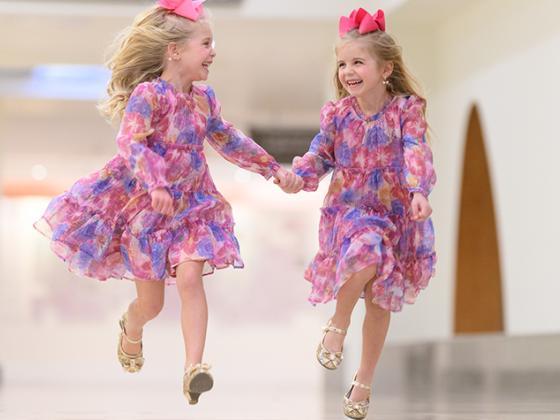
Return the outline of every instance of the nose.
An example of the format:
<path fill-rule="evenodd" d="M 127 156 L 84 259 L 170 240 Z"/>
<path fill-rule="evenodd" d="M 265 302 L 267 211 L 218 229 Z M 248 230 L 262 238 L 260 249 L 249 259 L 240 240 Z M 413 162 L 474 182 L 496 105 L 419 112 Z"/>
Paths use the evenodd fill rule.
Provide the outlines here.
<path fill-rule="evenodd" d="M 346 68 L 342 70 L 342 75 L 344 78 L 348 78 L 352 72 L 350 69 Z"/>

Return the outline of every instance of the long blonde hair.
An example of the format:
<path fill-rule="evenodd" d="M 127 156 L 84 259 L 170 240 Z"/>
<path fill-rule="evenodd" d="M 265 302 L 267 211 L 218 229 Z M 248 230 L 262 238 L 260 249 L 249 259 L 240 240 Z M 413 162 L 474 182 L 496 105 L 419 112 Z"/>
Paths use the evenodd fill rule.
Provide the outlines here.
<path fill-rule="evenodd" d="M 413 95 L 417 96 L 425 101 L 418 83 L 404 64 L 401 47 L 396 43 L 392 36 L 383 31 L 377 31 L 362 35 L 356 30 L 352 30 L 339 40 L 339 44 L 351 40 L 359 40 L 364 42 L 368 50 L 373 57 L 381 61 L 380 66 L 384 63 L 389 62 L 393 64 L 393 70 L 388 79 L 387 89 L 390 94 L 396 96 L 402 96 Z M 338 78 L 338 69 L 335 70 L 334 81 L 338 100 L 350 95 L 345 89 Z"/>
<path fill-rule="evenodd" d="M 105 64 L 111 71 L 111 77 L 107 87 L 108 97 L 97 106 L 101 113 L 110 120 L 121 119 L 130 96 L 135 87 L 142 82 L 149 81 L 161 76 L 165 66 L 165 55 L 167 47 L 172 42 L 179 43 L 189 38 L 193 31 L 195 23 L 187 19 L 174 14 L 163 8 L 156 5 L 150 8 L 136 17 L 132 25 L 121 32 L 110 47 L 110 57 Z"/>

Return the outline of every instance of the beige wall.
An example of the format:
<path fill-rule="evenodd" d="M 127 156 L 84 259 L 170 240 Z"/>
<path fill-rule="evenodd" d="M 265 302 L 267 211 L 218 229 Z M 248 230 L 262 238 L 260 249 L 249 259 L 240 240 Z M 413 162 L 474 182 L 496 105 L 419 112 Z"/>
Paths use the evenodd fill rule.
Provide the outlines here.
<path fill-rule="evenodd" d="M 560 312 L 555 310 L 560 289 L 560 271 L 557 266 L 560 202 L 557 185 L 557 158 L 560 153 L 560 139 L 555 126 L 558 118 L 560 83 L 560 29 L 556 20 L 560 12 L 560 3 L 552 0 L 527 1 L 517 0 L 456 1 L 456 10 L 427 26 L 417 13 L 420 2 L 412 2 L 394 16 L 396 34 L 403 40 L 405 55 L 426 85 L 430 102 L 430 121 L 434 134 L 434 146 L 439 182 L 432 198 L 435 212 L 439 258 L 437 277 L 417 310 L 409 311 L 396 322 L 400 325 L 393 330 L 393 336 L 406 338 L 419 335 L 445 337 L 452 334 L 455 262 L 462 161 L 468 114 L 475 103 L 480 111 L 492 179 L 502 267 L 505 329 L 510 334 L 559 332 Z"/>

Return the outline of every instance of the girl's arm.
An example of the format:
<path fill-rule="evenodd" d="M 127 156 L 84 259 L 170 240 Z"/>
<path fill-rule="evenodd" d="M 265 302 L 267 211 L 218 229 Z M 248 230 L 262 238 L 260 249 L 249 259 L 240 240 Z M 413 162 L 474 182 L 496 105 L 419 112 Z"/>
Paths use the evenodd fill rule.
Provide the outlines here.
<path fill-rule="evenodd" d="M 259 174 L 268 179 L 279 171 L 280 166 L 272 156 L 250 138 L 245 135 L 231 124 L 222 118 L 220 106 L 212 89 L 207 87 L 206 95 L 207 94 L 210 106 L 210 116 L 207 122 L 207 140 L 214 149 L 227 160 L 240 167 Z"/>
<path fill-rule="evenodd" d="M 302 157 L 295 157 L 293 164 L 293 171 L 305 180 L 303 189 L 307 191 L 316 191 L 320 180 L 335 167 L 334 146 L 334 136 L 336 128 L 334 122 L 335 107 L 333 103 L 329 102 L 321 109 L 321 115 L 320 132 L 316 135 L 312 141 L 308 152 Z"/>
<path fill-rule="evenodd" d="M 134 175 L 141 183 L 142 187 L 150 193 L 156 189 L 168 187 L 168 182 L 165 177 L 166 165 L 164 158 L 148 147 L 145 140 L 153 131 L 152 125 L 157 105 L 157 96 L 152 84 L 142 83 L 135 88 L 129 99 L 116 140 L 119 154 L 124 158 Z"/>
<path fill-rule="evenodd" d="M 433 166 L 433 161 L 432 152 L 426 138 L 427 123 L 424 116 L 425 102 L 416 96 L 412 96 L 408 98 L 403 110 L 403 114 L 401 120 L 401 127 L 405 166 L 404 171 L 404 178 L 406 186 L 411 193 L 420 193 L 427 198 L 436 182 L 436 175 Z"/>

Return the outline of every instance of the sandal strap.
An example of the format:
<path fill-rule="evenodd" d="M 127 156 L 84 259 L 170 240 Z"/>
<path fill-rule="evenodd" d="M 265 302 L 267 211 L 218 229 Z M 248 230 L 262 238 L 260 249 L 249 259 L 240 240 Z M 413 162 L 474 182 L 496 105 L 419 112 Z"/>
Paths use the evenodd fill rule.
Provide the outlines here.
<path fill-rule="evenodd" d="M 329 321 L 325 327 L 323 327 L 323 331 L 326 333 L 327 332 L 331 332 L 339 334 L 344 336 L 347 334 L 347 330 L 338 328 L 333 325 L 332 326 L 332 321 Z"/>
<path fill-rule="evenodd" d="M 371 387 L 358 382 L 355 379 L 352 383 L 352 386 L 355 386 L 362 389 L 366 390 L 371 391 Z"/>
<path fill-rule="evenodd" d="M 127 316 L 127 312 L 122 316 L 120 324 L 121 326 L 122 334 L 126 341 L 131 344 L 141 344 L 142 342 L 142 336 L 138 339 L 131 339 L 128 335 L 126 331 Z"/>
<path fill-rule="evenodd" d="M 196 363 L 198 364 L 191 365 L 185 369 L 185 374 L 188 376 L 192 375 L 194 372 L 198 370 L 208 372 L 211 368 L 210 364 L 205 363 Z"/>

